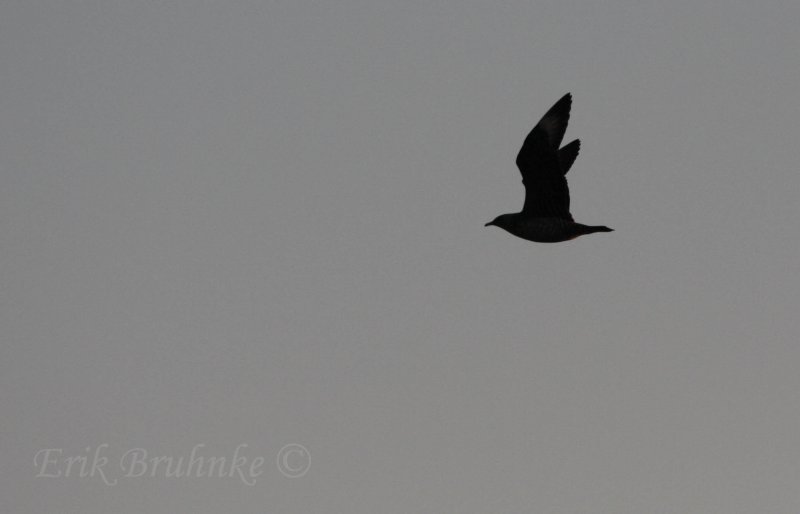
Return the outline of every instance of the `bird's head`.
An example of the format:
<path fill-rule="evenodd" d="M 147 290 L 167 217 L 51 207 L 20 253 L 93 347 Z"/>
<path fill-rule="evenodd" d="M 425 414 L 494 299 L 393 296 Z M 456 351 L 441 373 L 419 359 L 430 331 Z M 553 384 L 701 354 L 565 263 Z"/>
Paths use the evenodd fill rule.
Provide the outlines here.
<path fill-rule="evenodd" d="M 513 215 L 509 214 L 505 214 L 498 216 L 493 220 L 485 224 L 485 226 L 497 226 L 503 228 L 509 227 L 511 223 L 511 219 Z"/>

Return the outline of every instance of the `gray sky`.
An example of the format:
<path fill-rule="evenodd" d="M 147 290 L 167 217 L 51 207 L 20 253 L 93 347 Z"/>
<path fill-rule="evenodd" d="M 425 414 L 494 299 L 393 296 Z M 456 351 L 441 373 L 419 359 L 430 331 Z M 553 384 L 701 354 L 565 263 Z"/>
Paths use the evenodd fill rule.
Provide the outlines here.
<path fill-rule="evenodd" d="M 788 513 L 800 510 L 800 274 L 798 268 L 800 85 L 800 5 L 795 1 L 336 1 L 56 1 L 4 2 L 0 8 L 0 392 L 0 511 L 86 513 L 513 513 Z M 576 220 L 617 229 L 555 246 L 530 243 L 482 225 L 501 213 L 520 210 L 524 193 L 513 159 L 530 127 L 567 90 L 575 95 L 567 141 L 580 136 L 583 150 L 569 176 Z M 231 456 L 242 443 L 249 463 L 260 455 L 266 461 L 253 487 L 236 478 L 124 476 L 122 454 L 139 447 L 152 456 L 186 456 L 199 443 L 204 456 Z M 103 446 L 109 485 L 98 476 L 41 477 L 34 457 L 43 449 L 61 449 L 61 459 Z M 276 464 L 282 446 L 300 443 L 312 457 L 303 477 L 289 478 L 282 472 L 305 466 L 305 454 L 285 455 L 283 471 Z"/>

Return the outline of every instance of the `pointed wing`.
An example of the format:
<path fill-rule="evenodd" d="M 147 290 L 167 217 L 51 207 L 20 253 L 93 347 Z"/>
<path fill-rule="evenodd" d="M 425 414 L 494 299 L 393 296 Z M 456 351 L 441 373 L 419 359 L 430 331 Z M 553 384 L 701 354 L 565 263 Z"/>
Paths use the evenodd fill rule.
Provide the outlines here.
<path fill-rule="evenodd" d="M 563 147 L 559 150 L 558 155 L 561 169 L 565 175 L 569 170 L 573 164 L 579 153 L 580 147 L 580 140 L 576 139 Z"/>
<path fill-rule="evenodd" d="M 526 191 L 526 197 L 522 212 L 534 217 L 554 217 L 573 220 L 569 210 L 569 192 L 558 150 L 566 130 L 571 108 L 571 94 L 567 93 L 547 112 L 527 136 L 517 157 L 516 163 L 522 175 Z M 566 148 L 570 148 L 565 154 L 565 163 L 573 149 L 571 142 Z"/>

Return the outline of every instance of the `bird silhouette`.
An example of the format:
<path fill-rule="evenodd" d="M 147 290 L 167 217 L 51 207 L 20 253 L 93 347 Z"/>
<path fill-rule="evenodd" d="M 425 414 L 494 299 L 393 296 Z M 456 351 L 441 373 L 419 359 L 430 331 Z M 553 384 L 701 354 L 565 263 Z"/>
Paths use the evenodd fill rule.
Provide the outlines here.
<path fill-rule="evenodd" d="M 575 222 L 570 212 L 570 198 L 566 175 L 580 151 L 580 140 L 576 139 L 560 148 L 569 121 L 572 99 L 571 93 L 567 93 L 551 107 L 527 136 L 516 158 L 516 163 L 521 173 L 526 191 L 525 201 L 521 212 L 500 215 L 484 226 L 497 226 L 520 238 L 535 242 L 550 243 L 567 241 L 583 235 L 598 232 L 610 232 L 614 230 L 605 226 L 589 226 Z"/>

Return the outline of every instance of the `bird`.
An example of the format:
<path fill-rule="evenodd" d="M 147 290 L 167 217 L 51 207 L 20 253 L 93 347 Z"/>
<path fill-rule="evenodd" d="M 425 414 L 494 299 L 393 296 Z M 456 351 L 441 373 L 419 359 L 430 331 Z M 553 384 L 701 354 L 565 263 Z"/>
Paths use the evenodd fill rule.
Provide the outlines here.
<path fill-rule="evenodd" d="M 570 212 L 570 197 L 566 175 L 580 152 L 580 139 L 575 139 L 561 148 L 561 144 L 569 120 L 572 101 L 572 93 L 567 93 L 551 107 L 526 137 L 516 159 L 516 164 L 521 173 L 526 192 L 525 201 L 521 212 L 500 215 L 484 226 L 497 226 L 518 237 L 532 242 L 551 243 L 568 241 L 583 235 L 599 232 L 612 232 L 611 228 L 604 226 L 590 226 L 575 222 Z"/>

